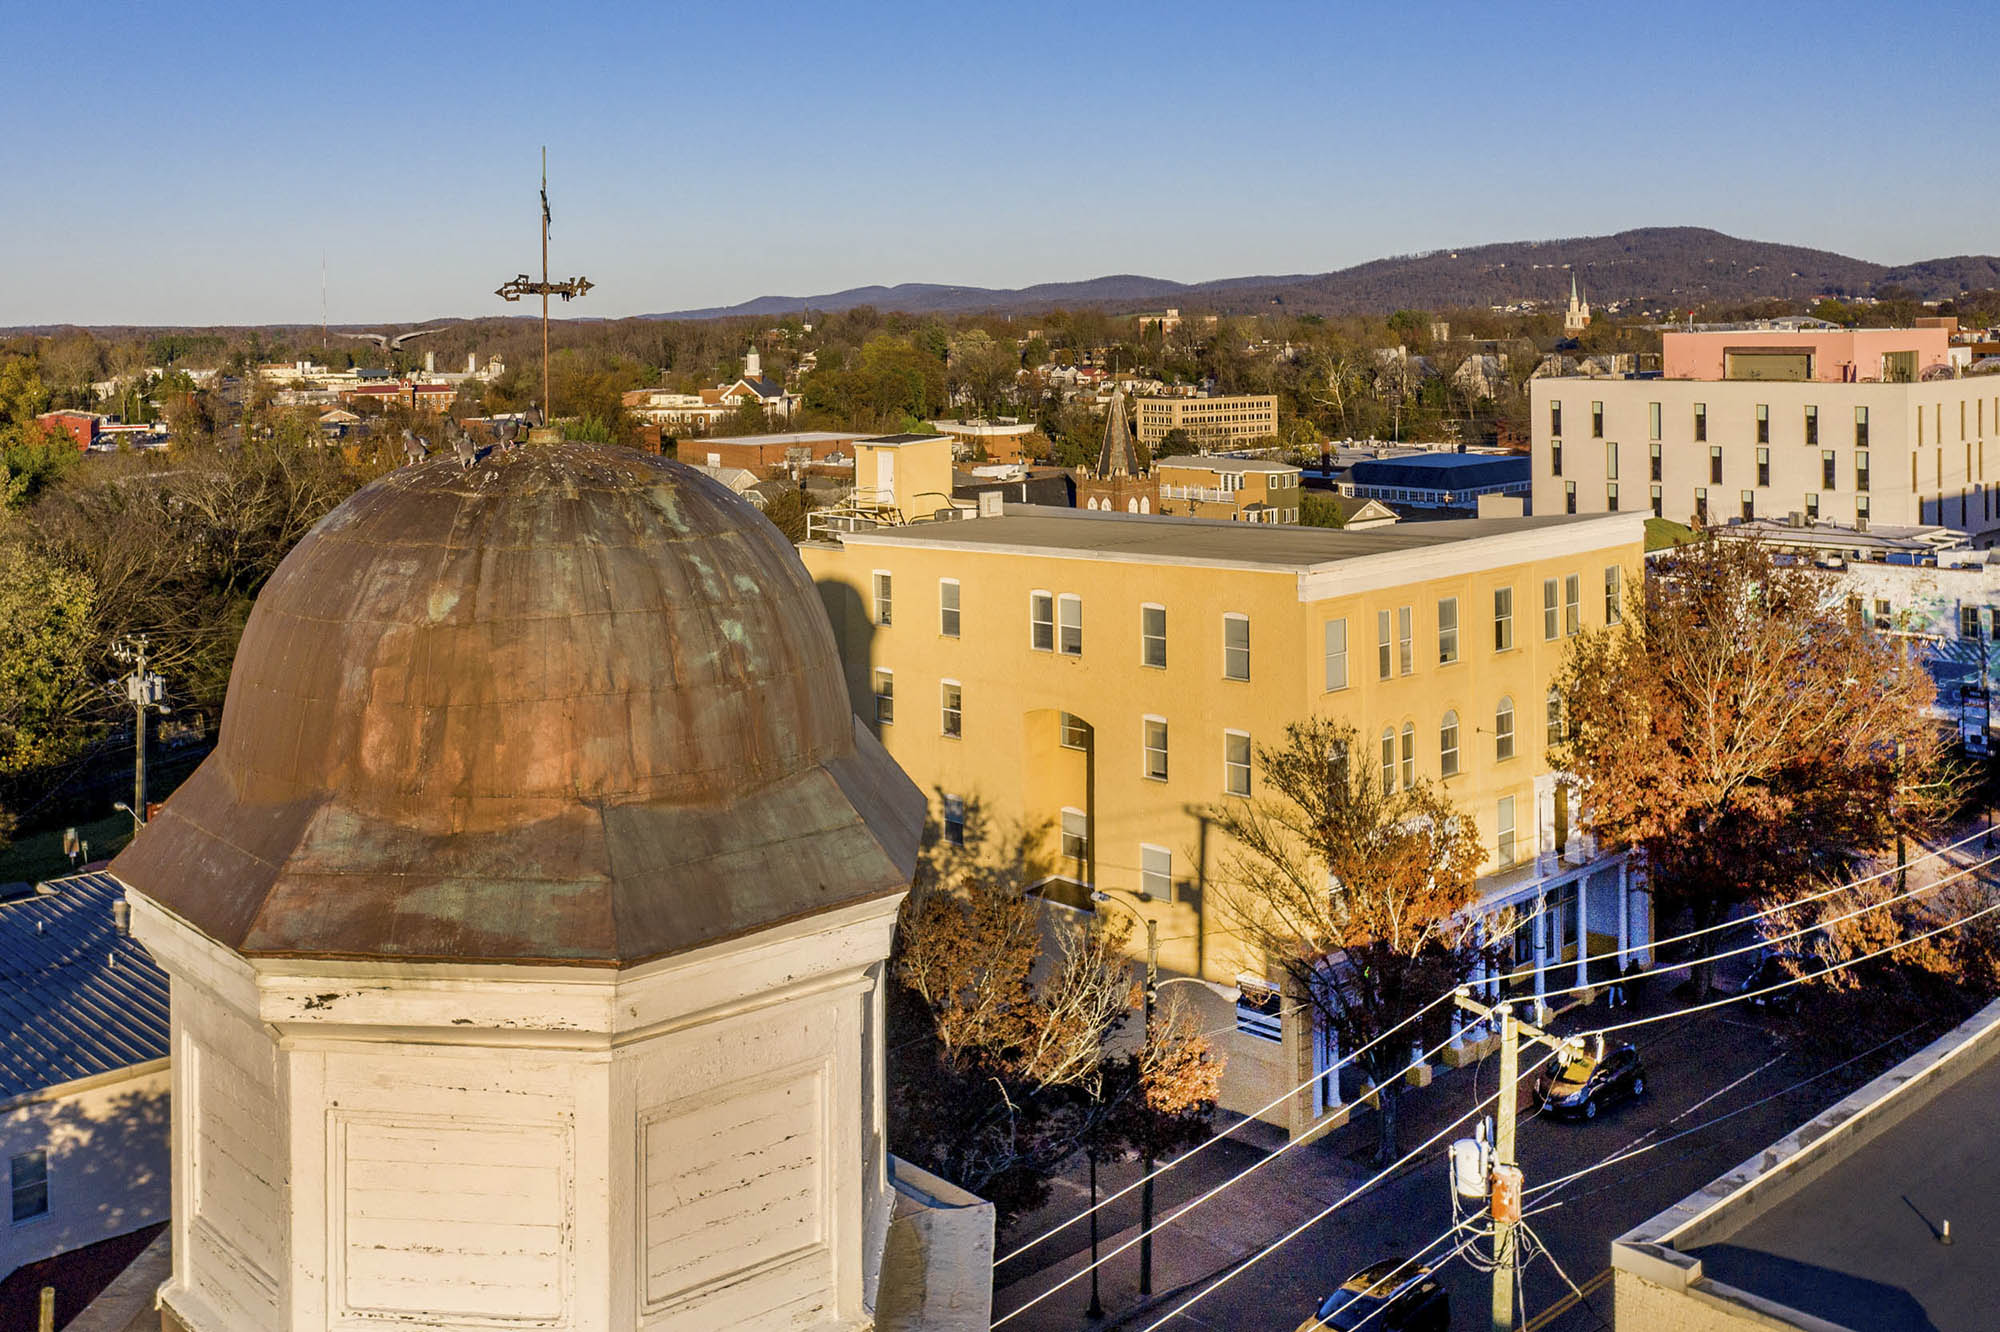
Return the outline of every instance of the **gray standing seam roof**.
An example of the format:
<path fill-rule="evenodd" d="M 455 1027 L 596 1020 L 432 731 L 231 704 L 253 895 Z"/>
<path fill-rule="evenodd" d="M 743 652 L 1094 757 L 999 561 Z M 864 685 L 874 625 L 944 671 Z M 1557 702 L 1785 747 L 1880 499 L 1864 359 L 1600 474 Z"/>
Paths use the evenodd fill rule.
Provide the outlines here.
<path fill-rule="evenodd" d="M 112 906 L 124 898 L 125 886 L 107 873 L 90 872 L 47 881 L 44 892 L 0 904 L 0 1092 L 0 1105 L 46 1088 L 166 1057 L 169 1051 L 169 992 L 167 976 L 136 940 L 115 928 Z"/>

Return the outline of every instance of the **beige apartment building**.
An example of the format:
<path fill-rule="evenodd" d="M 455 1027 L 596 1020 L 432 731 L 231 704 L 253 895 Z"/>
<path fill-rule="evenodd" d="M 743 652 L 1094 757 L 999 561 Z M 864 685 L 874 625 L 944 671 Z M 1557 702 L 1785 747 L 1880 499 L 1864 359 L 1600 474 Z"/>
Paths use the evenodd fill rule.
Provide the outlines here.
<path fill-rule="evenodd" d="M 1171 430 L 1180 430 L 1203 449 L 1224 449 L 1277 435 L 1277 398 L 1273 395 L 1234 395 L 1219 397 L 1143 397 L 1136 399 L 1138 440 L 1150 449 L 1159 445 Z"/>
<path fill-rule="evenodd" d="M 1248 1114 L 1308 1080 L 1313 1086 L 1267 1117 L 1295 1131 L 1340 1108 L 1347 1091 L 1323 1073 L 1338 1061 L 1337 1042 L 1279 1004 L 1277 974 L 1247 948 L 1206 885 L 1224 853 L 1199 813 L 1204 804 L 1259 794 L 1257 746 L 1281 743 L 1287 722 L 1324 714 L 1353 725 L 1388 785 L 1435 778 L 1477 826 L 1487 853 L 1479 918 L 1491 941 L 1511 940 L 1521 966 L 1537 963 L 1528 994 L 1577 982 L 1588 957 L 1603 965 L 1647 958 L 1651 909 L 1617 856 L 1599 856 L 1571 826 L 1567 791 L 1548 763 L 1550 693 L 1570 637 L 1619 618 L 1625 588 L 1643 561 L 1641 517 L 1463 520 L 1349 531 L 1007 505 L 1002 515 L 843 533 L 800 550 L 829 607 L 855 709 L 933 801 L 932 819 L 947 838 L 963 838 L 968 819 L 1043 827 L 1059 871 L 1038 889 L 1056 910 L 1133 912 L 1157 922 L 1162 970 L 1202 981 L 1172 991 L 1201 1004 L 1204 1029 L 1225 1031 L 1224 1107 Z"/>
<path fill-rule="evenodd" d="M 1907 351 L 1867 351 L 1871 360 L 1834 362 L 1816 355 L 1804 334 L 1762 340 L 1739 349 L 1737 333 L 1668 334 L 1665 340 L 1714 340 L 1708 348 L 1668 347 L 1666 366 L 1700 377 L 1550 378 L 1532 382 L 1533 509 L 1537 514 L 1640 512 L 1698 525 L 1762 518 L 1901 525 L 1940 524 L 1971 534 L 1984 546 L 2000 533 L 2000 375 L 1953 377 L 1948 366 L 1933 365 L 1919 378 L 1917 337 L 1933 330 L 1913 330 Z"/>
<path fill-rule="evenodd" d="M 1245 522 L 1297 524 L 1300 520 L 1303 471 L 1294 465 L 1262 460 L 1203 455 L 1155 459 L 1151 475 L 1158 488 L 1158 511 L 1162 514 Z"/>

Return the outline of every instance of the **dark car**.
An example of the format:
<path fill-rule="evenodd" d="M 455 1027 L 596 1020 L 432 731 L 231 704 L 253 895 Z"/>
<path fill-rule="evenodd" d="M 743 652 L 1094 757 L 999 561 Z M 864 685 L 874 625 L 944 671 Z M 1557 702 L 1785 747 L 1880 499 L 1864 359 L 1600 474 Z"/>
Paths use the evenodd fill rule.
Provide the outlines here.
<path fill-rule="evenodd" d="M 1411 1259 L 1383 1261 L 1354 1274 L 1340 1288 L 1322 1300 L 1313 1315 L 1300 1324 L 1296 1332 L 1322 1332 L 1327 1329 L 1343 1332 L 1367 1322 L 1369 1329 L 1385 1328 L 1398 1332 L 1448 1332 L 1450 1325 L 1449 1298 L 1434 1278 L 1431 1269 Z"/>
<path fill-rule="evenodd" d="M 1827 964 L 1816 952 L 1774 951 L 1766 954 L 1738 989 L 1752 1007 L 1763 1008 L 1773 1012 L 1789 1012 L 1796 1007 L 1800 986 L 1785 984 L 1795 978 L 1814 975 L 1826 970 Z"/>
<path fill-rule="evenodd" d="M 1644 1069 L 1635 1046 L 1626 1043 L 1606 1050 L 1573 1052 L 1537 1081 L 1536 1091 L 1542 1111 L 1553 1116 L 1594 1119 L 1602 1108 L 1621 1100 L 1643 1096 L 1646 1088 Z"/>

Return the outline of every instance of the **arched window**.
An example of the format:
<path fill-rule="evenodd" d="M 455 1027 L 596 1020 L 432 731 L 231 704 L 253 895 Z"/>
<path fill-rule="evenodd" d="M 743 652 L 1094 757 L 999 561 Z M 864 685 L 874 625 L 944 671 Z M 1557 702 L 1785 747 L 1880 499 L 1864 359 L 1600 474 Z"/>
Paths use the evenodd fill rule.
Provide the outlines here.
<path fill-rule="evenodd" d="M 1406 722 L 1401 731 L 1401 778 L 1403 789 L 1412 789 L 1416 783 L 1415 750 L 1415 729 L 1413 723 Z"/>
<path fill-rule="evenodd" d="M 1503 697 L 1497 706 L 1495 716 L 1495 744 L 1496 760 L 1506 760 L 1514 757 L 1515 726 L 1514 707 L 1512 697 Z"/>
<path fill-rule="evenodd" d="M 1139 513 L 1146 514 L 1150 512 L 1150 499 L 1142 496 L 1138 502 L 1139 506 Z"/>
<path fill-rule="evenodd" d="M 1552 748 L 1560 745 L 1565 737 L 1562 701 L 1559 690 L 1552 688 L 1547 695 L 1546 704 L 1546 744 Z"/>
<path fill-rule="evenodd" d="M 1381 736 L 1381 776 L 1382 794 L 1387 795 L 1395 792 L 1396 762 L 1396 744 L 1394 730 L 1386 727 Z"/>
<path fill-rule="evenodd" d="M 1439 735 L 1440 763 L 1440 774 L 1445 777 L 1456 776 L 1459 772 L 1459 716 L 1454 710 L 1446 712 L 1440 724 Z"/>
<path fill-rule="evenodd" d="M 1127 512 L 1135 514 L 1139 512 L 1139 503 L 1138 499 L 1134 498 L 1128 500 Z"/>

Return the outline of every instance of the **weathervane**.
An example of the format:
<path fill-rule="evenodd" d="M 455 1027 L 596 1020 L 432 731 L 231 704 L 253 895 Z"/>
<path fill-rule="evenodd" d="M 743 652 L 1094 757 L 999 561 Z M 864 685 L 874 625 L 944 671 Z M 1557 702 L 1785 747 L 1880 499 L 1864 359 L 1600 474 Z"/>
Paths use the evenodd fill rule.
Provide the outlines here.
<path fill-rule="evenodd" d="M 541 214 L 542 280 L 536 283 L 524 272 L 496 289 L 496 295 L 509 302 L 515 302 L 525 295 L 540 295 L 542 302 L 543 377 L 542 414 L 545 426 L 551 421 L 549 385 L 549 297 L 556 294 L 566 301 L 585 294 L 594 285 L 584 276 L 561 282 L 550 282 L 548 275 L 548 256 L 550 211 L 547 192 L 546 151 L 545 145 L 542 152 Z"/>

